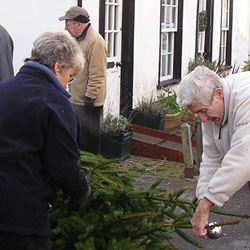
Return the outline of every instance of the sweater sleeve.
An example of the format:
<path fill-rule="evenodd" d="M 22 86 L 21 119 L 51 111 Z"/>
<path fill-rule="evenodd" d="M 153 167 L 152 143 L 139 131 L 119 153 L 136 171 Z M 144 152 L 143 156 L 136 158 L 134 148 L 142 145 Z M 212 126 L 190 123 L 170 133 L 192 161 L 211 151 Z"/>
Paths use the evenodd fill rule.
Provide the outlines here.
<path fill-rule="evenodd" d="M 90 193 L 90 188 L 86 178 L 83 174 L 78 164 L 79 156 L 79 150 L 76 141 L 76 123 L 74 114 L 70 104 L 68 101 L 63 104 L 58 105 L 54 103 L 49 105 L 47 112 L 49 116 L 47 128 L 46 142 L 43 157 L 46 173 L 53 184 L 75 199 L 80 199 L 87 198 Z"/>

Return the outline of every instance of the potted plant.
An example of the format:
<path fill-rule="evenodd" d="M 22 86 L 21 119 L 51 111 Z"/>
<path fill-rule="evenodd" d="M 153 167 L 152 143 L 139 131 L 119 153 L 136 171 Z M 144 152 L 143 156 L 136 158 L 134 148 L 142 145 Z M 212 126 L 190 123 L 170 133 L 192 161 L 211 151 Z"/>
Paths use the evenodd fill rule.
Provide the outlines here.
<path fill-rule="evenodd" d="M 242 67 L 242 71 L 250 71 L 250 60 L 246 60 L 248 61 L 244 61 L 244 65 L 245 64 L 243 68 Z"/>
<path fill-rule="evenodd" d="M 197 66 L 205 66 L 209 68 L 211 70 L 215 71 L 216 66 L 216 62 L 212 62 L 208 60 L 202 55 L 197 55 L 192 61 L 191 57 L 188 64 L 188 73 L 189 73 L 194 70 Z"/>
<path fill-rule="evenodd" d="M 206 30 L 208 22 L 207 12 L 204 10 L 200 12 L 199 13 L 199 31 L 202 32 Z"/>
<path fill-rule="evenodd" d="M 133 123 L 136 124 L 154 129 L 160 130 L 164 130 L 165 116 L 166 110 L 163 105 L 159 104 L 155 98 L 154 99 L 152 95 L 148 98 L 143 97 L 139 102 L 138 100 L 138 105 L 134 111 L 133 118 Z"/>
<path fill-rule="evenodd" d="M 102 156 L 108 159 L 115 158 L 120 158 L 125 159 L 130 157 L 132 137 L 132 127 L 130 126 L 127 118 L 123 116 L 116 117 L 109 113 L 101 120 L 101 142 L 100 151 Z"/>
<path fill-rule="evenodd" d="M 176 100 L 176 95 L 175 91 L 171 88 L 167 87 L 168 88 L 163 88 L 163 93 L 159 96 L 157 101 L 158 101 L 159 104 L 165 106 L 166 114 L 165 113 L 165 118 L 164 131 L 169 132 L 170 132 L 178 128 L 180 128 L 183 115 L 184 111 L 177 103 Z"/>

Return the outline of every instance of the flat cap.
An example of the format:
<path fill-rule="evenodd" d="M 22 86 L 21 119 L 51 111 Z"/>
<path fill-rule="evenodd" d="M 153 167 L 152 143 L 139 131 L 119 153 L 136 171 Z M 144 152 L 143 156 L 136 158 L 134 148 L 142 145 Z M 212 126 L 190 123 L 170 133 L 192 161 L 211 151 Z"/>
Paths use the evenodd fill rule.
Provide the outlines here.
<path fill-rule="evenodd" d="M 69 10 L 67 10 L 64 16 L 57 18 L 60 20 L 58 21 L 68 20 L 66 19 L 75 20 L 76 18 L 78 19 L 82 17 L 82 18 L 86 20 L 88 19 L 89 21 L 89 15 L 87 11 L 83 8 L 76 6 L 71 7 Z"/>

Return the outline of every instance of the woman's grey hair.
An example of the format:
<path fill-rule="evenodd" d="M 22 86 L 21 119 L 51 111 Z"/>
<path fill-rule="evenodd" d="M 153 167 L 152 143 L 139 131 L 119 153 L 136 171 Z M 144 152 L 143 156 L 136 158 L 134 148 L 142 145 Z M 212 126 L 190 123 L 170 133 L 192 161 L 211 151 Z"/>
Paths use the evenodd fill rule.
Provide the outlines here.
<path fill-rule="evenodd" d="M 65 72 L 70 68 L 74 68 L 76 73 L 82 69 L 84 60 L 83 55 L 79 46 L 75 40 L 68 35 L 61 32 L 46 32 L 37 38 L 34 43 L 33 48 L 31 52 L 31 58 L 28 58 L 24 61 L 34 61 L 46 66 L 54 72 L 54 65 L 58 61 L 61 72 Z"/>
<path fill-rule="evenodd" d="M 177 102 L 181 107 L 185 108 L 189 105 L 195 100 L 200 103 L 204 105 L 212 105 L 214 90 L 217 88 L 223 88 L 222 82 L 219 76 L 213 71 L 204 66 L 197 66 L 193 71 L 183 78 L 176 90 L 177 98 Z"/>

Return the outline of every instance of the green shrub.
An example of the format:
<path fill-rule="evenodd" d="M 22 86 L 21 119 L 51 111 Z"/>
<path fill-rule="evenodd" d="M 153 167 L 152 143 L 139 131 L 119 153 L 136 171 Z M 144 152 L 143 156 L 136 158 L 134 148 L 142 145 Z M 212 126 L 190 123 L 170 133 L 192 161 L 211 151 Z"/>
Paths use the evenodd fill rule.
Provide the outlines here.
<path fill-rule="evenodd" d="M 197 66 L 205 66 L 212 70 L 216 69 L 215 68 L 215 63 L 208 60 L 204 58 L 205 57 L 201 55 L 197 55 L 193 60 L 191 59 L 189 60 L 188 67 L 188 73 L 189 73 L 194 70 Z"/>
<path fill-rule="evenodd" d="M 243 68 L 241 69 L 244 71 L 250 71 L 250 60 L 246 61 L 244 61 L 245 64 Z"/>
<path fill-rule="evenodd" d="M 138 104 L 135 110 L 138 112 L 142 113 L 146 115 L 153 116 L 164 116 L 167 112 L 167 108 L 162 104 L 156 101 L 158 100 L 152 96 L 154 95 L 151 95 L 151 96 L 147 98 L 145 97 L 138 101 Z"/>
<path fill-rule="evenodd" d="M 204 9 L 203 11 L 199 12 L 199 31 L 201 32 L 205 30 L 206 30 L 208 22 L 207 13 Z"/>
<path fill-rule="evenodd" d="M 158 97 L 157 102 L 161 105 L 163 105 L 166 109 L 167 113 L 165 114 L 174 114 L 185 111 L 180 107 L 176 101 L 176 92 L 172 89 L 168 87 L 164 88 L 163 89 L 164 92 Z"/>

